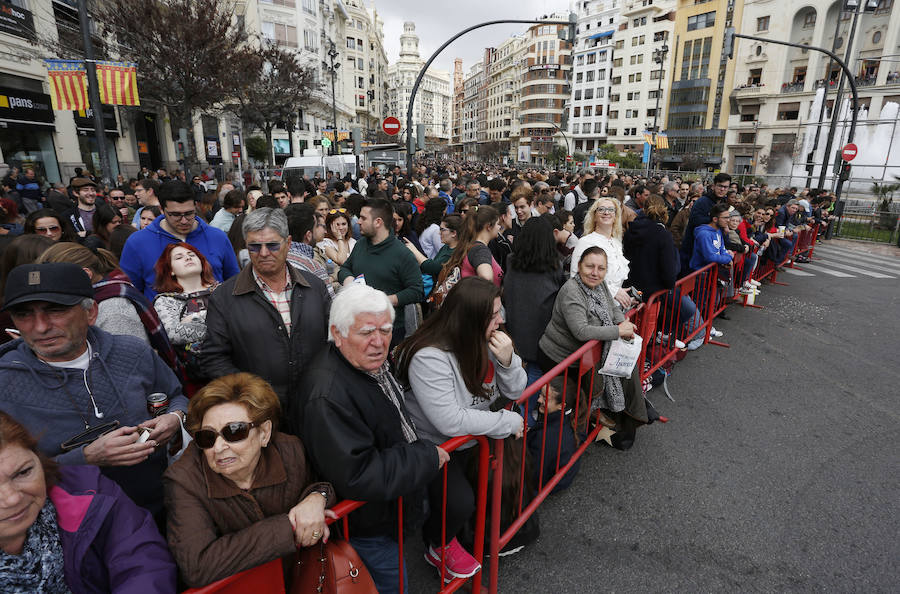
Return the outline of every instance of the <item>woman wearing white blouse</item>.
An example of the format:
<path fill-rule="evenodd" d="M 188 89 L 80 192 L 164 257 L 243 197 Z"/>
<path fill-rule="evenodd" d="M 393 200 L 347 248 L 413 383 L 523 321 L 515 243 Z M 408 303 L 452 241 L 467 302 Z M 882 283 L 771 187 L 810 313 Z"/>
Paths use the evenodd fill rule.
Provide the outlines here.
<path fill-rule="evenodd" d="M 621 205 L 615 199 L 602 197 L 595 201 L 585 216 L 584 225 L 584 233 L 576 244 L 571 260 L 570 276 L 575 276 L 578 272 L 577 265 L 583 252 L 591 246 L 598 246 L 607 253 L 608 267 L 604 281 L 610 293 L 619 304 L 626 308 L 633 304 L 633 299 L 622 287 L 629 274 L 629 264 L 623 253 L 622 237 L 623 233 L 621 221 L 622 214 Z"/>

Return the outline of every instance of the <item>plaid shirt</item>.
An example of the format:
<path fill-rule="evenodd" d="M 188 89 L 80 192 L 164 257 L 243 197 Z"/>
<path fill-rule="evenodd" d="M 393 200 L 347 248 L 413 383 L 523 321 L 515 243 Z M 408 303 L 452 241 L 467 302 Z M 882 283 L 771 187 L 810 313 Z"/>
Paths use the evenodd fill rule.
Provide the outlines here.
<path fill-rule="evenodd" d="M 287 334 L 290 335 L 291 329 L 291 315 L 290 306 L 293 286 L 290 275 L 286 267 L 284 272 L 286 281 L 284 290 L 279 292 L 273 291 L 261 277 L 257 273 L 255 269 L 252 271 L 254 279 L 266 298 L 272 305 L 280 315 L 284 324 Z"/>

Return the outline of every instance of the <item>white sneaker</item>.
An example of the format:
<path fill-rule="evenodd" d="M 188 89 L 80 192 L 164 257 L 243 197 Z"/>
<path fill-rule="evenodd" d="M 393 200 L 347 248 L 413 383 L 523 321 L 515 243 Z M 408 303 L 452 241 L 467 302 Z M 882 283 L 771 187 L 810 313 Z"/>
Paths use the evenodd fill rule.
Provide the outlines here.
<path fill-rule="evenodd" d="M 657 343 L 660 344 L 664 343 L 668 344 L 670 341 L 670 336 L 661 332 L 657 332 Z M 680 349 L 684 349 L 686 344 L 677 339 L 674 339 L 674 344 L 675 348 Z"/>
<path fill-rule="evenodd" d="M 720 337 L 724 335 L 724 333 L 723 332 L 718 330 L 714 327 L 712 327 L 710 331 L 710 336 L 713 337 Z"/>
<path fill-rule="evenodd" d="M 757 287 L 761 286 L 762 283 L 754 279 L 747 280 L 752 286 Z"/>
<path fill-rule="evenodd" d="M 686 346 L 687 351 L 693 351 L 701 347 L 704 343 L 704 339 L 702 335 L 690 341 Z"/>

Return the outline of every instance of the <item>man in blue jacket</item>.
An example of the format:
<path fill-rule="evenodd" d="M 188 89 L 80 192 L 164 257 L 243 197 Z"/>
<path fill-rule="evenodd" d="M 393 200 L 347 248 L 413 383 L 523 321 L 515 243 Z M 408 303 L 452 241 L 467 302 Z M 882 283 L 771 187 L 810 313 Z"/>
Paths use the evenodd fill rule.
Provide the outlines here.
<path fill-rule="evenodd" d="M 91 283 L 80 267 L 68 262 L 20 265 L 10 272 L 4 291 L 3 310 L 8 310 L 21 338 L 0 346 L 0 407 L 15 418 L 37 437 L 39 449 L 62 465 L 98 465 L 104 475 L 118 483 L 130 498 L 160 519 L 163 512 L 162 475 L 167 466 L 166 443 L 181 431 L 187 404 L 177 377 L 145 342 L 132 336 L 109 334 L 93 326 L 98 312 Z M 147 407 L 147 395 L 162 393 L 168 398 L 168 412 L 152 416 Z M 149 429 L 149 434 L 141 438 L 141 428 Z"/>
<path fill-rule="evenodd" d="M 154 289 L 155 277 L 154 266 L 167 245 L 171 243 L 185 242 L 197 248 L 208 260 L 217 281 L 222 282 L 240 272 L 232 245 L 224 232 L 209 225 L 196 215 L 194 194 L 185 182 L 174 180 L 160 186 L 158 197 L 163 214 L 144 229 L 130 236 L 123 249 L 120 266 L 135 286 L 152 302 L 156 294 Z"/>
<path fill-rule="evenodd" d="M 731 184 L 731 176 L 726 173 L 719 173 L 714 178 L 712 187 L 692 205 L 689 219 L 684 232 L 681 248 L 682 276 L 689 273 L 689 263 L 693 255 L 694 233 L 695 228 L 711 223 L 711 210 L 714 205 L 726 202 L 726 196 Z"/>
<path fill-rule="evenodd" d="M 696 271 L 711 263 L 716 263 L 728 267 L 732 266 L 733 253 L 726 250 L 724 245 L 723 230 L 728 229 L 730 204 L 720 203 L 713 206 L 710 212 L 711 221 L 707 224 L 696 227 L 694 231 L 693 251 L 690 261 L 690 271 Z"/>

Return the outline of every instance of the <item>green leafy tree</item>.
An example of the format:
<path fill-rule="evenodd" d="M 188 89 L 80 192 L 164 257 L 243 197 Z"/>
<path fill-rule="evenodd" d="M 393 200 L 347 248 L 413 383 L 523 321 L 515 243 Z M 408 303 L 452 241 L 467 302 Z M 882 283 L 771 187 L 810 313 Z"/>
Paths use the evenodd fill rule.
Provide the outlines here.
<path fill-rule="evenodd" d="M 235 15 L 235 0 L 105 0 L 95 3 L 92 14 L 104 36 L 115 43 L 117 57 L 137 63 L 138 85 L 142 103 L 160 107 L 166 111 L 172 126 L 172 134 L 177 136 L 179 128 L 187 129 L 190 153 L 185 162 L 185 169 L 198 171 L 197 150 L 193 131 L 193 116 L 199 112 L 209 112 L 252 81 L 246 74 L 259 68 L 259 55 Z"/>
<path fill-rule="evenodd" d="M 245 137 L 244 145 L 247 152 L 248 157 L 259 162 L 266 162 L 268 157 L 271 152 L 270 145 L 265 138 L 257 136 L 253 136 L 249 137 Z"/>
<path fill-rule="evenodd" d="M 559 144 L 555 144 L 548 153 L 546 157 L 548 164 L 557 165 L 564 164 L 567 153 L 567 148 Z"/>

